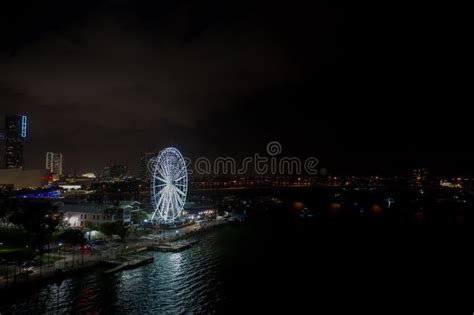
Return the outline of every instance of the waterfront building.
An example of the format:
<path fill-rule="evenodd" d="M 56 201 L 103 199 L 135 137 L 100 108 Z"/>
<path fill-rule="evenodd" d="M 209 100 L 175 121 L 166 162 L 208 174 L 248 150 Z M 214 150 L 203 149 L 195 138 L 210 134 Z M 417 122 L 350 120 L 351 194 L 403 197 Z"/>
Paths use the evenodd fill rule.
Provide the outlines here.
<path fill-rule="evenodd" d="M 87 226 L 98 226 L 106 222 L 123 221 L 124 224 L 130 224 L 132 215 L 133 212 L 142 210 L 142 203 L 135 201 L 122 201 L 117 205 L 108 203 L 104 204 L 100 204 L 87 202 L 71 203 L 64 203 L 60 208 L 60 210 L 63 214 L 65 224 L 69 225 L 69 227 L 79 229 L 84 228 Z"/>

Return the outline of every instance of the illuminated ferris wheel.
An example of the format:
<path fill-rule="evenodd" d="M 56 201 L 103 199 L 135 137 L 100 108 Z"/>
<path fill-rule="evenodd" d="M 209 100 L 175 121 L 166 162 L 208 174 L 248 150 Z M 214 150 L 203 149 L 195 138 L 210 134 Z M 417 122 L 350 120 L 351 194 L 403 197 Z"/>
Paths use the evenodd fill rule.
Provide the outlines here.
<path fill-rule="evenodd" d="M 156 158 L 152 169 L 151 184 L 151 197 L 154 210 L 152 220 L 164 223 L 172 223 L 177 221 L 180 216 L 184 206 L 187 194 L 188 178 L 186 164 L 182 155 L 177 149 L 170 147 L 161 151 Z"/>

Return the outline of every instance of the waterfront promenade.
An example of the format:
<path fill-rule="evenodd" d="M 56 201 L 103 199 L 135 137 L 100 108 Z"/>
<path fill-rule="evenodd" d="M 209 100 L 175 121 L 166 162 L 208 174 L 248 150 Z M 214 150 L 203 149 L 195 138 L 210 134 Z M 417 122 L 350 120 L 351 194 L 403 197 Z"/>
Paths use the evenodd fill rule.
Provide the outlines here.
<path fill-rule="evenodd" d="M 93 268 L 100 265 L 104 262 L 120 258 L 125 258 L 129 255 L 146 250 L 155 250 L 157 245 L 167 244 L 191 237 L 200 233 L 204 232 L 210 228 L 227 223 L 227 220 L 222 220 L 190 225 L 180 228 L 164 231 L 160 234 L 152 233 L 138 239 L 131 239 L 125 243 L 114 243 L 110 242 L 105 245 L 97 246 L 83 253 L 59 252 L 57 254 L 57 260 L 50 264 L 32 267 L 29 272 L 22 272 L 21 267 L 10 265 L 7 272 L 8 276 L 0 277 L 0 289 L 19 287 L 31 283 L 35 283 L 47 280 L 61 279 L 67 276 L 81 271 L 88 268 Z"/>

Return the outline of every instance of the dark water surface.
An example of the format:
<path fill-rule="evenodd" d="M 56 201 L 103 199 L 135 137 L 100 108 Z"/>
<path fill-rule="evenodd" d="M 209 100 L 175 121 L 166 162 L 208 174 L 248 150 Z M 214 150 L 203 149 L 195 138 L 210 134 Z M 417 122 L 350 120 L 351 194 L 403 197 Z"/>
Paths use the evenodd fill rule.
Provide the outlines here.
<path fill-rule="evenodd" d="M 0 313 L 39 314 L 46 313 L 135 314 L 230 313 L 271 313 L 280 312 L 301 313 L 308 309 L 326 314 L 344 310 L 374 310 L 382 313 L 386 310 L 412 310 L 415 304 L 421 311 L 436 308 L 440 304 L 456 307 L 472 306 L 473 259 L 470 254 L 473 234 L 441 230 L 429 230 L 423 227 L 398 227 L 387 231 L 387 227 L 321 225 L 293 220 L 287 217 L 262 214 L 241 225 L 215 228 L 198 237 L 199 242 L 191 248 L 179 253 L 153 253 L 155 260 L 152 264 L 132 270 L 106 275 L 93 271 L 64 280 L 60 285 L 54 284 L 0 293 Z"/>
<path fill-rule="evenodd" d="M 199 242 L 191 248 L 179 253 L 153 253 L 155 261 L 149 265 L 111 275 L 104 275 L 96 271 L 83 275 L 66 279 L 59 285 L 51 284 L 38 288 L 5 293 L 1 298 L 0 313 L 4 314 L 15 311 L 19 313 L 117 313 L 121 314 L 178 313 L 192 312 L 199 313 L 209 313 L 227 309 L 235 302 L 234 298 L 240 299 L 239 288 L 244 288 L 247 281 L 249 287 L 253 286 L 250 275 L 255 268 L 261 268 L 258 263 L 264 252 L 266 237 L 259 237 L 263 233 L 268 233 L 269 225 L 262 224 L 262 220 L 254 220 L 248 224 L 237 226 L 228 226 L 216 228 L 199 237 Z"/>

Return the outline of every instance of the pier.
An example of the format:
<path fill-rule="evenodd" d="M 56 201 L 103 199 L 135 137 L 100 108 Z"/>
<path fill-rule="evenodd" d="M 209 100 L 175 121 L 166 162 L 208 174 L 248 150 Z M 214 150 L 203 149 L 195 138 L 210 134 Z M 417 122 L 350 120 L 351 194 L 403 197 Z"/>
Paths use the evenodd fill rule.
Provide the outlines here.
<path fill-rule="evenodd" d="M 106 270 L 104 273 L 109 274 L 129 269 L 132 269 L 138 267 L 143 266 L 150 263 L 154 261 L 154 257 L 133 257 L 130 259 L 125 260 L 127 261 L 122 262 L 118 260 L 106 261 L 104 261 L 104 263 L 109 264 L 116 265 L 114 268 Z"/>
<path fill-rule="evenodd" d="M 175 243 L 165 243 L 150 245 L 147 249 L 153 251 L 168 252 L 179 252 L 181 251 L 189 248 L 197 242 L 198 241 L 191 241 L 193 242 Z"/>

